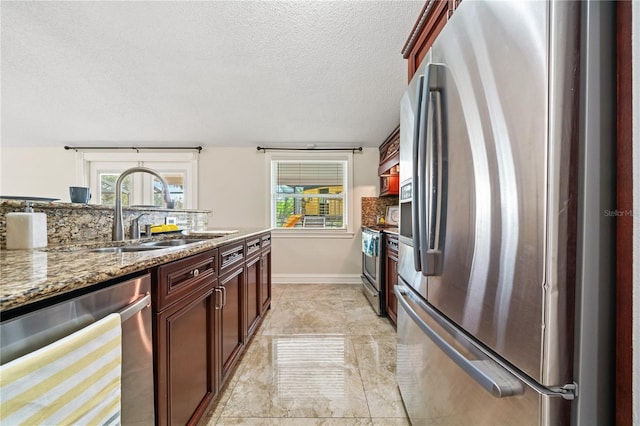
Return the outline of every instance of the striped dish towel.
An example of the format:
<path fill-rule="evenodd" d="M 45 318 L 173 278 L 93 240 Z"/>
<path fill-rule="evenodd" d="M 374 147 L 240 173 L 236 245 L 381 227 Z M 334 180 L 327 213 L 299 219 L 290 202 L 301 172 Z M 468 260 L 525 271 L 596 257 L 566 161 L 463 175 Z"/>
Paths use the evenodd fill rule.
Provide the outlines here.
<path fill-rule="evenodd" d="M 0 366 L 0 425 L 114 425 L 120 423 L 120 402 L 122 350 L 121 321 L 119 314 L 115 313 L 51 344 L 31 353 Z"/>

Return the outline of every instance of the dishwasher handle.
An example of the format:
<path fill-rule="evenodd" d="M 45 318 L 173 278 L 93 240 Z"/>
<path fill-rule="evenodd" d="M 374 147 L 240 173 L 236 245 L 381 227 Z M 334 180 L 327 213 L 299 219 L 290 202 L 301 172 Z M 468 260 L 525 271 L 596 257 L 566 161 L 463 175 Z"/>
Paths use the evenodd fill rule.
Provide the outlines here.
<path fill-rule="evenodd" d="M 151 304 L 151 298 L 149 293 L 145 293 L 147 294 L 141 296 L 133 302 L 122 309 L 118 313 L 121 317 L 122 322 L 126 321 L 135 315 L 143 309 Z"/>

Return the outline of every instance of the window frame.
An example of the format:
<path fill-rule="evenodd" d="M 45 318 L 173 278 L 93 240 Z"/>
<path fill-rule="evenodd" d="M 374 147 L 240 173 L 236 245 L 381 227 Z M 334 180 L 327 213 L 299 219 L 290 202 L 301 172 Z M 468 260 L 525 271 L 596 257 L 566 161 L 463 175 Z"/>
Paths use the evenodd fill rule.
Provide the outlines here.
<path fill-rule="evenodd" d="M 149 167 L 161 173 L 184 173 L 185 180 L 184 184 L 185 192 L 183 209 L 198 209 L 198 154 L 190 152 L 146 152 L 128 153 L 103 151 L 99 152 L 87 152 L 79 151 L 76 155 L 76 182 L 82 182 L 86 186 L 90 187 L 93 195 L 92 201 L 95 205 L 98 201 L 98 182 L 96 177 L 102 171 L 121 173 L 130 167 L 139 166 Z M 133 173 L 132 176 L 138 192 L 143 199 L 133 203 L 148 204 L 149 194 L 146 194 L 145 187 L 150 187 L 153 176 L 143 173 Z"/>
<path fill-rule="evenodd" d="M 289 152 L 265 153 L 265 171 L 266 217 L 273 233 L 277 235 L 298 238 L 316 237 L 321 238 L 350 238 L 354 235 L 353 224 L 353 196 L 354 192 L 353 181 L 353 152 L 299 152 Z M 274 161 L 284 161 L 341 161 L 345 162 L 346 168 L 344 172 L 345 182 L 343 187 L 344 197 L 343 228 L 338 229 L 332 228 L 276 228 L 275 190 Z"/>

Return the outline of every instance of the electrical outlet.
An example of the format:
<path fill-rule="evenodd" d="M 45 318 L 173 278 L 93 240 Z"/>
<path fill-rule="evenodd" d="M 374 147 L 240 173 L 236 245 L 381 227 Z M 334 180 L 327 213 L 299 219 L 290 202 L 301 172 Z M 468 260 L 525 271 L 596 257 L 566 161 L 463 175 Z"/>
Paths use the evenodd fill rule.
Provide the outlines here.
<path fill-rule="evenodd" d="M 172 224 L 175 225 L 177 221 L 175 217 L 166 217 L 165 220 L 165 224 L 168 225 Z"/>

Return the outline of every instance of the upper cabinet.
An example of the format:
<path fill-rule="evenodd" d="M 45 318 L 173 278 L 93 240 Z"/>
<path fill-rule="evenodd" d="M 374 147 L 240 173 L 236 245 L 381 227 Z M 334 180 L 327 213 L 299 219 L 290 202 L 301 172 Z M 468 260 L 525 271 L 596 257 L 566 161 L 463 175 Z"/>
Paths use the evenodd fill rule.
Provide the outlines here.
<path fill-rule="evenodd" d="M 378 173 L 380 180 L 380 196 L 395 195 L 399 195 L 399 154 L 400 142 L 399 125 L 379 147 L 380 153 L 380 159 Z"/>
<path fill-rule="evenodd" d="M 411 32 L 402 50 L 403 57 L 408 60 L 408 80 L 410 81 L 413 75 L 438 35 L 462 0 L 428 0 L 425 4 L 418 19 Z"/>

